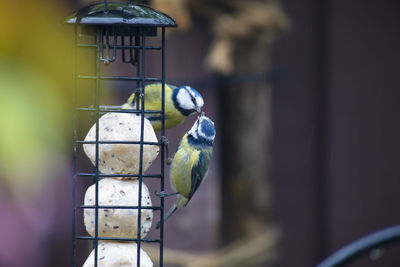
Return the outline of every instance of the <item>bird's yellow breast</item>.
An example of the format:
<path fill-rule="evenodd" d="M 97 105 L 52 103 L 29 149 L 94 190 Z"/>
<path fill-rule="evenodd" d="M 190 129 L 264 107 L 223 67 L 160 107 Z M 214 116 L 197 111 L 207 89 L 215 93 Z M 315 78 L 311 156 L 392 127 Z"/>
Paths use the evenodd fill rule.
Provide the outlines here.
<path fill-rule="evenodd" d="M 184 135 L 176 153 L 172 164 L 170 177 L 171 179 L 171 183 L 176 191 L 177 191 L 184 197 L 188 198 L 191 190 L 191 180 L 192 170 L 194 166 L 198 161 L 200 152 L 195 147 L 189 145 L 187 141 L 187 134 Z"/>

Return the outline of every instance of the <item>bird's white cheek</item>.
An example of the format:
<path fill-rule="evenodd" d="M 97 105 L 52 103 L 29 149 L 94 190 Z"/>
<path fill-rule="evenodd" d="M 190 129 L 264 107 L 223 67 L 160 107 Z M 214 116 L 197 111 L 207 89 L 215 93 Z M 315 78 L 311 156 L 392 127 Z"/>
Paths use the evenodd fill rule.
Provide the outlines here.
<path fill-rule="evenodd" d="M 195 123 L 189 131 L 188 134 L 190 134 L 192 136 L 197 139 L 198 137 L 197 131 L 198 127 L 198 121 L 195 122 Z"/>
<path fill-rule="evenodd" d="M 182 90 L 178 93 L 177 97 L 177 101 L 180 107 L 184 109 L 191 110 L 189 109 L 194 109 L 194 105 L 193 104 L 190 96 L 186 91 Z"/>
<path fill-rule="evenodd" d="M 203 99 L 199 97 L 196 97 L 196 102 L 198 107 L 203 107 L 204 103 Z"/>
<path fill-rule="evenodd" d="M 193 130 L 189 131 L 189 133 L 194 139 L 198 139 L 198 136 L 196 131 L 194 130 L 195 131 L 191 131 Z"/>

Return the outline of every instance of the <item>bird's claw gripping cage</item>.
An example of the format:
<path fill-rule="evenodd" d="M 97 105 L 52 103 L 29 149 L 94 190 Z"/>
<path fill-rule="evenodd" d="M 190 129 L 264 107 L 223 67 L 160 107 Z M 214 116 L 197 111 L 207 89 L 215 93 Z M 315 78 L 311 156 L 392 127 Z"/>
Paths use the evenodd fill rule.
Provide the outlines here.
<path fill-rule="evenodd" d="M 76 260 L 76 240 L 92 240 L 94 249 L 94 267 L 98 265 L 98 250 L 97 246 L 99 240 L 115 240 L 132 241 L 137 243 L 137 266 L 140 266 L 140 256 L 141 242 L 151 242 L 159 244 L 160 251 L 159 258 L 160 266 L 163 266 L 163 227 L 164 199 L 160 198 L 160 206 L 143 207 L 141 202 L 142 192 L 142 179 L 149 177 L 160 178 L 160 191 L 164 192 L 164 152 L 166 144 L 164 118 L 161 123 L 161 141 L 155 144 L 160 147 L 160 174 L 143 174 L 143 145 L 148 143 L 143 141 L 144 115 L 148 113 L 158 113 L 163 119 L 165 108 L 164 100 L 165 94 L 165 27 L 177 27 L 176 22 L 167 15 L 155 10 L 150 7 L 129 2 L 112 2 L 106 1 L 87 6 L 65 19 L 66 23 L 74 26 L 75 39 L 74 46 L 74 81 L 74 93 L 73 158 L 74 171 L 73 182 L 73 213 L 72 226 L 73 230 L 72 243 L 72 266 L 78 266 Z M 98 205 L 99 196 L 98 185 L 100 178 L 107 177 L 137 177 L 139 184 L 138 206 L 114 206 L 105 208 L 124 209 L 138 209 L 138 230 L 141 229 L 141 209 L 151 209 L 160 211 L 161 228 L 157 239 L 141 238 L 141 230 L 137 231 L 137 238 L 132 239 L 118 238 L 104 238 L 98 236 L 98 221 L 99 209 L 106 207 Z M 139 171 L 137 175 L 126 175 L 104 174 L 99 171 L 99 145 L 104 143 L 135 144 L 140 144 L 140 156 Z M 108 112 L 141 114 L 140 142 L 99 141 L 99 117 Z M 136 97 L 136 110 L 108 109 L 103 109 L 98 102 L 103 81 L 112 82 L 126 82 L 134 84 Z M 95 233 L 94 237 L 77 235 L 75 225 L 77 210 L 86 208 L 95 210 Z M 95 186 L 95 206 L 86 206 L 76 201 L 77 179 L 92 177 Z M 162 82 L 162 97 L 161 110 L 151 111 L 145 109 L 144 102 L 144 95 L 145 85 L 151 82 Z M 96 137 L 94 142 L 80 140 L 77 132 L 79 112 L 90 112 L 96 125 Z M 79 158 L 77 147 L 87 143 L 95 144 L 96 156 L 93 172 L 82 172 L 77 165 Z M 101 70 L 102 64 L 109 65 L 115 62 L 125 63 L 136 68 L 136 74 L 126 76 L 104 75 Z M 79 72 L 80 59 L 77 52 L 81 49 L 95 49 L 94 74 L 83 74 Z M 160 77 L 147 77 L 146 72 L 146 52 L 150 50 L 160 52 L 161 60 L 161 68 Z M 79 93 L 81 89 L 78 84 L 80 80 L 92 80 L 94 96 L 92 105 L 88 107 L 78 106 Z M 146 38 L 159 36 L 161 34 L 161 45 L 153 46 L 147 45 Z M 91 36 L 93 41 L 88 42 L 84 36 Z"/>

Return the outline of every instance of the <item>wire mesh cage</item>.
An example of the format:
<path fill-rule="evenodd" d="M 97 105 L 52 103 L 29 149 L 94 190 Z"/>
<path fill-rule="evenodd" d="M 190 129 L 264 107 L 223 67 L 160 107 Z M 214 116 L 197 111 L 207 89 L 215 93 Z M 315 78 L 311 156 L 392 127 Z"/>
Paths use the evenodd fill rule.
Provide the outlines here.
<path fill-rule="evenodd" d="M 143 183 L 143 179 L 152 178 L 158 180 L 159 190 L 164 192 L 164 152 L 166 148 L 165 125 L 165 31 L 167 27 L 177 27 L 176 22 L 170 17 L 147 6 L 126 2 L 105 2 L 88 5 L 66 19 L 65 22 L 74 26 L 75 39 L 74 44 L 74 103 L 73 126 L 73 165 L 74 173 L 73 177 L 72 260 L 72 266 L 78 266 L 82 263 L 77 262 L 77 241 L 92 241 L 93 249 L 92 254 L 93 258 L 88 266 L 97 266 L 105 257 L 101 255 L 100 243 L 106 241 L 114 241 L 123 244 L 136 244 L 136 266 L 143 266 L 142 242 L 159 244 L 159 264 L 163 267 L 163 241 L 164 229 L 163 224 L 164 200 L 161 196 L 157 205 L 152 205 L 151 202 L 144 203 L 144 192 L 148 191 Z M 101 125 L 100 119 L 107 114 L 131 114 L 140 119 L 140 138 L 134 141 L 102 139 L 102 131 L 106 130 Z M 108 204 L 101 201 L 99 182 L 106 178 L 137 179 L 137 205 Z M 138 155 L 139 164 L 136 172 L 122 172 L 104 171 L 105 162 L 102 158 L 101 145 L 136 145 L 138 149 Z M 104 235 L 105 230 L 100 225 L 102 216 L 108 217 L 107 212 L 117 210 L 136 211 L 137 216 L 136 221 L 130 222 L 138 228 L 134 236 Z M 134 93 L 135 109 L 123 109 L 119 107 L 103 107 L 100 102 L 103 91 L 107 88 L 117 89 L 122 82 L 128 85 L 124 86 Z M 145 238 L 142 229 L 145 220 L 150 219 L 141 213 L 146 210 L 156 211 L 160 213 L 160 226 L 158 238 Z M 161 83 L 161 103 L 160 110 L 147 110 L 145 106 L 145 89 L 147 84 L 155 82 Z M 157 146 L 159 150 L 160 167 L 158 173 L 150 174 L 145 174 L 144 161 L 144 151 L 146 146 Z M 151 141 L 145 140 L 145 117 L 150 115 L 161 118 L 161 138 Z M 90 181 L 93 187 L 92 204 L 82 203 L 78 185 L 81 180 Z M 146 74 L 149 67 L 146 61 L 148 51 L 155 52 L 160 59 L 158 77 Z M 77 221 L 83 220 L 83 213 L 92 215 L 93 232 L 89 235 L 81 234 L 78 230 Z M 85 145 L 93 147 L 93 167 L 83 170 L 80 163 L 85 157 L 81 155 Z M 89 118 L 94 123 L 92 140 L 83 139 L 80 127 L 81 121 Z M 89 68 L 82 67 L 82 60 L 80 55 L 82 50 L 92 53 L 94 60 Z M 123 68 L 127 75 L 110 74 L 102 69 L 106 66 L 111 69 L 114 64 L 117 68 L 117 72 Z M 89 102 L 83 95 L 82 91 L 88 91 L 88 87 L 92 94 Z M 156 45 L 152 45 L 147 40 L 156 38 L 160 41 Z M 120 190 L 120 194 L 125 194 L 124 190 Z M 114 225 L 114 230 L 120 230 Z"/>

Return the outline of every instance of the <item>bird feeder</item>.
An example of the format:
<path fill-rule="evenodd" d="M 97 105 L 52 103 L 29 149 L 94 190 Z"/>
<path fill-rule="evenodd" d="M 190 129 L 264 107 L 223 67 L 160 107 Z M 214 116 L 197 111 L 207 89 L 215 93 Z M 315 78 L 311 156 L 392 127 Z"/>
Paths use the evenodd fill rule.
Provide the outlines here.
<path fill-rule="evenodd" d="M 160 198 L 159 205 L 151 205 L 147 188 L 143 182 L 147 178 L 159 179 L 160 191 L 164 191 L 164 152 L 166 144 L 164 121 L 165 100 L 165 28 L 177 26 L 176 22 L 169 16 L 147 6 L 128 2 L 105 2 L 92 4 L 83 8 L 65 19 L 65 23 L 73 25 L 75 38 L 74 45 L 74 99 L 73 132 L 73 207 L 72 266 L 82 265 L 76 259 L 78 240 L 92 240 L 93 250 L 84 266 L 106 266 L 108 254 L 104 254 L 104 247 L 109 245 L 109 251 L 115 251 L 128 258 L 137 257 L 132 261 L 138 266 L 148 266 L 144 263 L 149 259 L 142 248 L 142 242 L 149 242 L 159 244 L 160 251 L 159 258 L 160 266 L 163 266 L 163 228 L 164 198 Z M 108 172 L 101 168 L 106 162 L 101 159 L 101 145 L 136 145 L 138 149 L 139 161 L 137 172 L 124 173 L 124 169 L 118 173 Z M 134 115 L 141 119 L 139 139 L 134 141 L 101 139 L 103 128 L 101 118 L 109 113 Z M 135 89 L 137 108 L 126 110 L 118 108 L 106 109 L 100 105 L 100 94 L 105 87 L 112 89 L 122 83 L 129 83 Z M 109 235 L 105 235 L 108 224 L 103 221 L 111 213 L 133 211 L 128 214 L 136 214 L 135 221 L 130 222 L 136 227 L 136 231 L 123 232 L 115 224 L 111 229 Z M 157 82 L 162 83 L 162 99 L 161 110 L 146 110 L 144 96 L 145 84 Z M 155 174 L 145 174 L 144 161 L 144 148 L 149 145 L 160 147 L 160 172 Z M 162 117 L 161 136 L 160 141 L 147 141 L 145 133 L 146 122 L 145 116 L 148 112 Z M 144 211 L 156 211 L 160 213 L 160 222 L 159 239 L 144 238 L 145 224 Z M 91 140 L 80 138 L 79 129 L 82 113 L 90 114 L 94 122 L 91 132 Z M 153 66 L 161 69 L 159 77 L 148 76 L 145 71 L 154 67 L 146 63 L 146 54 L 150 51 L 160 57 L 161 66 Z M 92 84 L 93 102 L 83 107 L 80 103 L 81 92 L 88 88 L 81 88 L 83 80 L 92 81 L 84 84 Z M 82 70 L 81 64 L 83 60 L 79 55 L 82 50 L 92 50 L 95 56 L 94 64 L 92 70 Z M 93 171 L 81 170 L 79 162 L 85 156 L 81 156 L 84 146 L 92 152 Z M 108 195 L 120 194 L 121 200 L 126 194 L 129 199 L 138 203 L 130 206 L 123 203 L 106 204 L 102 199 Z M 85 203 L 80 203 L 83 198 L 77 195 L 79 179 L 92 179 L 93 183 L 85 196 Z M 76 220 L 83 220 L 82 213 L 90 217 L 85 217 L 85 223 L 89 236 L 77 233 Z M 103 67 L 121 69 L 121 64 L 126 75 L 104 74 Z M 130 186 L 129 192 L 118 188 L 125 182 Z M 154 38 L 161 40 L 158 45 L 149 45 Z M 111 193 L 109 187 L 116 191 Z M 120 180 L 121 176 L 128 180 Z M 90 232 L 87 226 L 91 224 Z M 109 155 L 112 160 L 114 155 Z"/>

